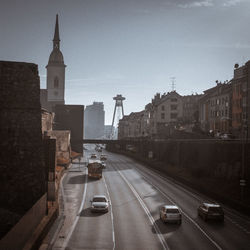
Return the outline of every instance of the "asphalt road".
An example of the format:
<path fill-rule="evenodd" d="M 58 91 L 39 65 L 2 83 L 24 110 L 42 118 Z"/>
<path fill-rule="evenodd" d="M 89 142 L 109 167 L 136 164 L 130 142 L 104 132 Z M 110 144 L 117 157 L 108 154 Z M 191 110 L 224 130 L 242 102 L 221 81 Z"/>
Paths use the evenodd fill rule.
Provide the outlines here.
<path fill-rule="evenodd" d="M 151 170 L 127 157 L 121 155 L 105 152 L 108 156 L 107 165 L 101 180 L 88 179 L 86 169 L 83 165 L 79 166 L 73 166 L 63 180 L 61 197 L 64 203 L 64 215 L 55 225 L 50 235 L 49 249 L 143 249 L 238 249 L 250 249 L 250 219 L 233 210 L 225 208 L 225 223 L 205 222 L 197 216 L 197 208 L 200 203 L 209 199 L 163 176 L 159 173 Z M 182 214 L 182 224 L 164 224 L 159 218 L 159 207 L 164 204 L 174 204 L 180 207 Z M 104 214 L 91 213 L 90 209 L 92 196 L 97 194 L 105 194 L 110 201 L 110 211 Z M 95 151 L 88 150 L 84 152 L 86 158 Z"/>

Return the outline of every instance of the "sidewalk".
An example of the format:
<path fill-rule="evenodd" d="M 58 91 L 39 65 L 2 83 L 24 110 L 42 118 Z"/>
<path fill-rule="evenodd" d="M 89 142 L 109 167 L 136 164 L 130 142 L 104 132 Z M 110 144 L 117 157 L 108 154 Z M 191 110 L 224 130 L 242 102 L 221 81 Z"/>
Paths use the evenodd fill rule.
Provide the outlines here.
<path fill-rule="evenodd" d="M 64 243 L 67 236 L 71 228 L 72 224 L 76 217 L 79 209 L 79 204 L 81 201 L 80 197 L 82 197 L 84 182 L 84 164 L 79 165 L 79 159 L 75 159 L 69 168 L 65 171 L 63 176 L 61 177 L 60 186 L 58 197 L 59 201 L 59 215 L 50 229 L 43 241 L 39 249 L 39 250 L 52 249 L 58 249 L 63 248 Z M 81 158 L 81 162 L 83 162 L 83 158 Z"/>

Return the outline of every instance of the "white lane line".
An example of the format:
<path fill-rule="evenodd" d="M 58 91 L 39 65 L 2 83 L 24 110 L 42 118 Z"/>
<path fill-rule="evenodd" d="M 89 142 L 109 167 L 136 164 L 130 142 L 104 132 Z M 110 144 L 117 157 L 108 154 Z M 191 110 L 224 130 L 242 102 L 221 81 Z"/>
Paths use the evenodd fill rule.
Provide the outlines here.
<path fill-rule="evenodd" d="M 217 202 L 213 200 L 204 196 L 205 195 L 195 193 L 195 195 L 191 193 L 191 191 L 190 190 L 186 190 L 183 186 L 178 183 L 180 182 L 173 182 L 173 180 L 164 176 L 162 176 L 157 172 L 159 171 L 154 171 L 150 169 L 149 174 L 154 176 L 154 173 L 160 178 L 168 184 L 170 183 L 171 184 L 180 189 L 189 195 L 194 198 L 201 203 L 205 200 L 204 199 L 211 202 Z M 249 232 L 249 230 L 243 226 L 239 225 L 235 220 L 231 218 L 227 215 L 225 215 L 225 218 L 235 225 L 237 227 L 244 232 L 248 234 Z M 235 214 L 232 212 L 230 212 L 228 208 L 224 207 L 224 209 L 227 213 L 228 214 L 237 218 L 237 219 L 244 220 L 244 222 L 249 224 L 250 223 L 248 219 L 248 218 L 240 217 L 240 215 Z M 142 174 L 141 165 L 137 164 L 136 165 L 140 167 L 136 167 L 137 171 L 141 172 Z M 199 197 L 200 195 L 201 197 L 201 198 Z"/>
<path fill-rule="evenodd" d="M 80 214 L 83 208 L 86 196 L 87 186 L 88 169 L 86 168 L 85 174 L 85 178 L 84 191 L 82 200 L 81 205 L 80 207 L 77 215 L 72 226 L 62 247 L 62 249 L 65 249 L 66 248 L 70 238 L 71 238 L 71 236 L 76 226 L 76 224 L 77 224 L 80 217 Z"/>
<path fill-rule="evenodd" d="M 214 202 L 215 201 L 202 194 L 196 192 L 195 190 L 191 189 L 192 193 L 189 189 L 185 189 L 185 185 L 184 187 L 180 182 L 172 180 L 174 179 L 164 176 L 162 176 L 159 171 L 151 168 L 146 168 L 147 171 L 149 175 L 154 176 L 156 175 L 161 179 L 168 184 L 172 185 L 186 193 L 201 203 L 205 200 L 212 202 Z M 227 214 L 229 214 L 232 216 L 244 221 L 245 223 L 249 224 L 250 222 L 248 217 L 238 214 L 236 214 L 236 212 L 229 211 L 231 210 L 225 206 L 224 205 L 224 209 L 227 213 L 224 217 L 228 220 L 245 233 L 250 235 L 250 230 L 245 227 L 238 224 L 235 220 L 235 219 L 230 218 Z M 140 169 L 145 169 L 145 166 L 142 165 L 138 163 L 133 164 L 137 166 L 135 167 L 137 171 L 141 173 L 144 172 Z M 119 160 L 123 162 L 123 163 L 127 163 L 131 164 L 131 162 L 127 162 L 126 160 L 121 160 L 120 158 L 116 158 Z"/>
<path fill-rule="evenodd" d="M 110 212 L 111 218 L 112 228 L 112 232 L 113 246 L 113 250 L 115 249 L 115 235 L 114 224 L 113 213 L 111 199 L 108 189 L 104 175 L 103 174 L 103 178 L 104 182 L 107 192 L 110 203 Z"/>
<path fill-rule="evenodd" d="M 141 198 L 137 192 L 134 188 L 128 181 L 124 175 L 116 168 L 118 172 L 126 183 L 137 199 L 147 215 L 151 223 L 154 228 L 161 243 L 163 247 L 163 249 L 168 250 L 170 249 L 168 245 L 158 227 L 155 223 L 155 221 L 150 212 Z"/>
<path fill-rule="evenodd" d="M 182 214 L 188 218 L 203 234 L 214 244 L 216 248 L 222 250 L 222 248 L 202 229 L 197 222 L 196 222 L 190 217 L 182 210 L 181 209 Z M 141 173 L 141 174 L 147 181 L 149 183 L 153 186 L 165 197 L 172 203 L 175 205 L 176 205 L 174 201 L 167 195 L 163 192 L 156 186 L 150 181 L 149 181 L 147 177 L 145 177 L 145 175 Z"/>

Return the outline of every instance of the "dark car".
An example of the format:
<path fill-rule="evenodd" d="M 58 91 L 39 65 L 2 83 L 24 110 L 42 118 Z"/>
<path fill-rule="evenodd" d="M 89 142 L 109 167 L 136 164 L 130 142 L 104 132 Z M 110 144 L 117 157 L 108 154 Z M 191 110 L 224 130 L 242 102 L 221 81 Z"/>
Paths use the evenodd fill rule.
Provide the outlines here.
<path fill-rule="evenodd" d="M 204 221 L 211 220 L 209 219 L 213 220 L 224 221 L 224 212 L 222 208 L 219 204 L 207 203 L 202 203 L 198 208 L 198 214 Z"/>

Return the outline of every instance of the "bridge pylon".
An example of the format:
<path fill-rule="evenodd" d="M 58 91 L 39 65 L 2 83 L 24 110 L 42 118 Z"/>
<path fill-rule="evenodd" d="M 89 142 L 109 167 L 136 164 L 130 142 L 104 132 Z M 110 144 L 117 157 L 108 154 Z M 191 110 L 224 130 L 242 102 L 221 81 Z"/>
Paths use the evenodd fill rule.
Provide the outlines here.
<path fill-rule="evenodd" d="M 117 94 L 117 96 L 112 98 L 114 99 L 112 100 L 115 100 L 115 104 L 114 111 L 113 115 L 112 122 L 111 130 L 110 139 L 113 139 L 114 137 L 114 123 L 116 115 L 117 113 L 117 117 L 118 121 L 120 118 L 121 120 L 124 115 L 124 113 L 123 102 L 126 98 L 121 95 L 122 94 Z M 121 116 L 122 113 L 122 118 Z"/>

